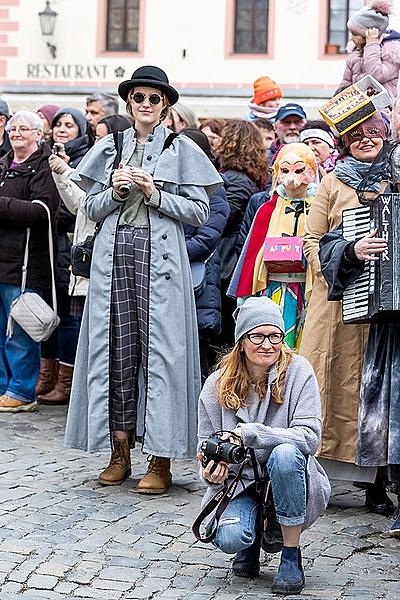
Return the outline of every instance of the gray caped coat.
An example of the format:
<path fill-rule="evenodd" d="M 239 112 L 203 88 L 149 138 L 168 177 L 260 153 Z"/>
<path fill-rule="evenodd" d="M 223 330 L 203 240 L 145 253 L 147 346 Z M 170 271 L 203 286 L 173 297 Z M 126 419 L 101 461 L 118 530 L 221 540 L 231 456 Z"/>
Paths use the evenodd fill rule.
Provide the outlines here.
<path fill-rule="evenodd" d="M 142 168 L 152 175 L 156 186 L 161 192 L 160 207 L 148 206 L 150 244 L 147 379 L 141 370 L 139 378 L 138 423 L 136 436 L 143 439 L 143 451 L 156 456 L 176 458 L 193 458 L 196 450 L 197 416 L 197 402 L 200 389 L 200 372 L 196 316 L 191 273 L 184 240 L 183 223 L 199 226 L 206 222 L 209 214 L 208 197 L 222 185 L 222 180 L 208 159 L 195 143 L 183 135 L 176 138 L 168 149 L 162 152 L 164 143 L 170 131 L 160 124 L 146 140 Z M 83 159 L 77 171 L 77 183 L 87 192 L 86 211 L 90 219 L 98 222 L 104 219 L 102 227 L 95 240 L 89 288 L 78 345 L 64 445 L 89 451 L 110 449 L 109 411 L 110 325 L 110 312 L 114 247 L 119 216 L 122 204 L 113 198 L 110 180 L 116 152 L 112 136 L 105 136 Z M 121 162 L 126 165 L 136 146 L 136 131 L 132 128 L 125 131 Z"/>

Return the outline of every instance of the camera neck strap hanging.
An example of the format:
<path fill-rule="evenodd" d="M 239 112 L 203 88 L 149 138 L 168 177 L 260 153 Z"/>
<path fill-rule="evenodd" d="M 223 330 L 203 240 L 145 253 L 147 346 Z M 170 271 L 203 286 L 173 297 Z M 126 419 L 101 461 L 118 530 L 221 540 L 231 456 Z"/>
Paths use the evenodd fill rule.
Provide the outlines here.
<path fill-rule="evenodd" d="M 245 490 L 241 477 L 247 461 L 243 461 L 239 468 L 237 473 L 229 485 L 225 481 L 224 486 L 206 505 L 195 520 L 192 526 L 192 531 L 196 539 L 204 543 L 208 543 L 212 541 L 216 535 L 220 519 L 223 513 L 234 496 L 239 482 Z M 259 473 L 254 448 L 247 448 L 247 452 L 250 458 L 254 474 L 254 479 L 259 492 L 260 491 L 262 482 Z M 200 528 L 205 519 L 215 511 L 214 524 L 212 531 L 208 535 L 202 536 L 200 532 Z"/>

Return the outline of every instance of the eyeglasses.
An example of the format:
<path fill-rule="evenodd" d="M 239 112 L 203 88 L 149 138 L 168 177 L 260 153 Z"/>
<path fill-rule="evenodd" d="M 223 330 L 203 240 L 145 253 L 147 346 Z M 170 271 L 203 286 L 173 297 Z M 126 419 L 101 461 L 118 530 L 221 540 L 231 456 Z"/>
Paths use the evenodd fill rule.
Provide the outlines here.
<path fill-rule="evenodd" d="M 29 132 L 29 131 L 38 130 L 38 128 L 29 128 L 25 126 L 15 127 L 17 126 L 13 126 L 8 129 L 9 134 L 10 133 L 15 133 L 19 131 L 21 134 L 25 134 Z"/>
<path fill-rule="evenodd" d="M 140 92 L 135 92 L 131 97 L 135 103 L 140 104 L 144 102 L 144 100 L 148 98 L 150 104 L 154 105 L 158 105 L 163 99 L 163 97 L 156 93 L 151 94 L 148 96 Z"/>
<path fill-rule="evenodd" d="M 250 333 L 246 335 L 247 339 L 252 343 L 257 346 L 262 345 L 267 338 L 271 345 L 277 345 L 282 342 L 284 338 L 284 334 L 280 332 L 275 333 L 268 334 L 254 333 Z"/>

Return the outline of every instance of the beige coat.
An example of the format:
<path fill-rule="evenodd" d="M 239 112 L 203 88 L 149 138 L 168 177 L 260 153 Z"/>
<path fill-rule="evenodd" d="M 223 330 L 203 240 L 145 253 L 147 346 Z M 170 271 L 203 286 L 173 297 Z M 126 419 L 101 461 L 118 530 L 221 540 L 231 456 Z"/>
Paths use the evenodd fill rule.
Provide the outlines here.
<path fill-rule="evenodd" d="M 342 209 L 359 206 L 355 190 L 341 182 L 333 172 L 323 178 L 306 220 L 304 239 L 305 253 L 314 274 L 313 288 L 306 318 L 300 353 L 309 360 L 314 368 L 320 388 L 322 407 L 323 430 L 319 456 L 354 463 L 355 457 L 360 381 L 364 353 L 368 332 L 368 325 L 344 325 L 342 321 L 342 309 L 340 301 L 327 301 L 327 285 L 321 273 L 318 255 L 319 241 L 323 234 L 334 229 L 342 222 Z"/>

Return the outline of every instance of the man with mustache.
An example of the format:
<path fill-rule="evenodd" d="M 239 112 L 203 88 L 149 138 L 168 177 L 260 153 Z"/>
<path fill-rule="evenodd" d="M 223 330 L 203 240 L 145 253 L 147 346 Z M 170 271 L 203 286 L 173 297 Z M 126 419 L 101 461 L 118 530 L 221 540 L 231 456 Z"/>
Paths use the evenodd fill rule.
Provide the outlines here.
<path fill-rule="evenodd" d="M 300 140 L 300 133 L 306 124 L 307 118 L 305 111 L 299 104 L 289 103 L 279 109 L 276 117 L 275 126 L 276 139 L 269 149 L 269 161 L 271 165 L 278 151 L 282 145 L 290 143 L 298 143 Z"/>

